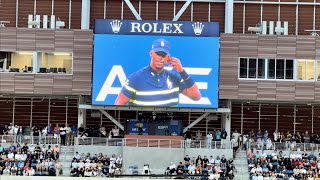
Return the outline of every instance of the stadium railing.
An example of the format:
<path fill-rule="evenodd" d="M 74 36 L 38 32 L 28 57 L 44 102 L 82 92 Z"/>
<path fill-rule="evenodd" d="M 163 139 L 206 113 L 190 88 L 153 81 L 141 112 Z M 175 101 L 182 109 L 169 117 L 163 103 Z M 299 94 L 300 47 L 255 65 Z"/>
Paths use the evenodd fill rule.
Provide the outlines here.
<path fill-rule="evenodd" d="M 272 144 L 271 148 L 268 149 L 266 144 L 262 144 L 264 145 L 259 148 L 258 148 L 257 141 L 256 141 L 252 142 L 247 144 L 248 148 L 248 149 L 273 150 L 277 149 L 278 150 L 284 150 L 282 151 L 289 150 L 298 150 L 296 149 L 300 148 L 300 151 L 319 151 L 320 149 L 320 144 L 314 143 L 293 143 L 288 141 L 284 142 L 272 142 Z"/>
<path fill-rule="evenodd" d="M 43 136 L 38 136 L 16 135 L 0 135 L 1 143 L 17 143 L 22 144 L 26 143 L 31 144 L 38 144 L 36 143 L 43 144 L 60 144 L 61 140 L 60 137 L 55 138 L 53 135 Z"/>
<path fill-rule="evenodd" d="M 222 145 L 220 141 L 212 141 L 211 146 L 209 146 L 207 141 L 205 140 L 192 140 L 189 145 L 185 140 L 180 140 L 158 139 L 149 139 L 127 138 L 110 138 L 88 137 L 84 138 L 80 137 L 76 137 L 75 140 L 75 145 L 85 145 L 106 146 L 119 146 L 140 147 L 148 147 L 169 148 L 191 148 L 212 149 L 231 149 L 232 147 L 231 143 L 230 142 L 226 142 Z"/>

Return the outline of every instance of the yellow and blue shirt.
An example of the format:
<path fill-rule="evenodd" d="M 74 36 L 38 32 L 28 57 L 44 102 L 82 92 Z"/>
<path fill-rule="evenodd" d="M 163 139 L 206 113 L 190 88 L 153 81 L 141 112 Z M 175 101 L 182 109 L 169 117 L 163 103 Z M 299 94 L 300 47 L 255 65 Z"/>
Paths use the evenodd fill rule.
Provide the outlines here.
<path fill-rule="evenodd" d="M 179 95 L 186 87 L 179 73 L 174 70 L 170 71 L 164 69 L 159 75 L 149 66 L 148 66 L 130 75 L 126 81 L 125 85 L 122 89 L 121 92 L 130 99 L 129 105 L 140 106 L 177 106 L 179 99 Z"/>

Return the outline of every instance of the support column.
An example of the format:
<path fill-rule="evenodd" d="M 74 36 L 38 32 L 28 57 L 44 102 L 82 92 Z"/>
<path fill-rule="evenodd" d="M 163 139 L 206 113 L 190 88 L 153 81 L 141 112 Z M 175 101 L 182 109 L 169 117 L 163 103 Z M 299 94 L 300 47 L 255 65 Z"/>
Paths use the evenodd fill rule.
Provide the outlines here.
<path fill-rule="evenodd" d="M 41 67 L 42 67 L 42 52 L 34 52 L 33 59 L 33 66 L 32 71 L 33 73 L 37 73 L 39 72 Z"/>
<path fill-rule="evenodd" d="M 86 109 L 78 109 L 78 126 L 79 128 L 82 124 L 84 128 L 86 125 Z"/>
<path fill-rule="evenodd" d="M 90 0 L 82 0 L 82 6 L 81 21 L 81 29 L 89 29 L 90 25 Z"/>
<path fill-rule="evenodd" d="M 227 134 L 228 134 L 227 138 L 228 142 L 230 139 L 231 133 L 230 135 L 231 131 L 231 113 L 225 113 L 221 115 L 222 119 L 222 128 L 226 130 Z"/>
<path fill-rule="evenodd" d="M 234 4 L 234 0 L 226 0 L 225 7 L 225 33 L 233 33 L 233 14 Z"/>

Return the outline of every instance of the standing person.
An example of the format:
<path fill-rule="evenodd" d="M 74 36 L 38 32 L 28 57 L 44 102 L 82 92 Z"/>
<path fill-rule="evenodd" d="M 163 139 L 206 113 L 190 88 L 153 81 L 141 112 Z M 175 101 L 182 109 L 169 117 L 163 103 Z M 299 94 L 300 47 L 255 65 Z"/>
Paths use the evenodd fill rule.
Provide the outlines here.
<path fill-rule="evenodd" d="M 71 129 L 72 134 L 71 139 L 71 145 L 74 145 L 74 139 L 77 135 L 77 129 L 76 125 L 73 125 L 73 127 Z"/>
<path fill-rule="evenodd" d="M 224 128 L 221 133 L 221 148 L 224 148 L 225 146 L 225 142 L 227 138 L 228 134 Z"/>
<path fill-rule="evenodd" d="M 61 141 L 61 145 L 66 145 L 66 129 L 63 125 L 60 129 L 60 135 Z"/>
<path fill-rule="evenodd" d="M 207 148 L 211 149 L 212 145 L 212 141 L 213 137 L 211 133 L 212 132 L 208 132 L 207 137 Z"/>
<path fill-rule="evenodd" d="M 153 42 L 149 53 L 151 58 L 149 65 L 138 71 L 130 75 L 126 81 L 125 85 L 119 94 L 115 102 L 115 105 L 125 105 L 129 102 L 129 105 L 148 106 L 177 106 L 179 101 L 179 94 L 181 93 L 194 101 L 197 101 L 201 99 L 201 95 L 197 85 L 184 69 L 179 59 L 174 57 L 171 57 L 170 52 L 171 45 L 166 39 L 158 39 Z M 163 68 L 168 63 L 175 70 L 167 70 Z"/>
<path fill-rule="evenodd" d="M 71 129 L 68 124 L 65 129 L 66 129 L 66 144 L 67 146 L 71 145 L 71 138 L 72 134 Z"/>
<path fill-rule="evenodd" d="M 185 133 L 186 147 L 186 148 L 190 148 L 192 135 L 191 136 L 191 131 L 189 128 Z"/>

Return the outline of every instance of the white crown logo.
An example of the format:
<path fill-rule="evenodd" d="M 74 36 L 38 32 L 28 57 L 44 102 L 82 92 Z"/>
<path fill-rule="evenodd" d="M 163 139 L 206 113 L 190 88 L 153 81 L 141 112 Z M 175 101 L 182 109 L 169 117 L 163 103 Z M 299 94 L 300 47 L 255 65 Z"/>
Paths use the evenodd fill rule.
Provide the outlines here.
<path fill-rule="evenodd" d="M 204 25 L 200 22 L 194 22 L 196 23 L 192 24 L 193 29 L 195 34 L 197 35 L 201 35 L 202 31 L 204 27 Z"/>
<path fill-rule="evenodd" d="M 110 22 L 111 27 L 113 32 L 115 33 L 119 33 L 120 29 L 122 25 L 122 22 L 119 20 L 112 20 L 114 21 Z"/>

